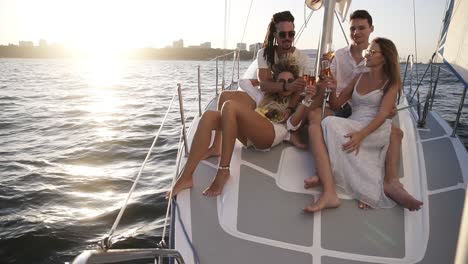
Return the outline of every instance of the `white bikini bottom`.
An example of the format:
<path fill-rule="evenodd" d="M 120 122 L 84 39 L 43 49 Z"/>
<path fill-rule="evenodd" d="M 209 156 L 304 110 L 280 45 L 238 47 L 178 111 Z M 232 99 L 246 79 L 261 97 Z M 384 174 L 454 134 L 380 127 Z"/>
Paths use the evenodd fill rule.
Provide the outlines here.
<path fill-rule="evenodd" d="M 285 125 L 285 124 L 272 123 L 275 134 L 275 136 L 273 142 L 269 148 L 263 149 L 257 149 L 249 139 L 247 139 L 247 143 L 246 147 L 253 147 L 257 150 L 262 151 L 268 151 L 273 147 L 279 144 L 283 141 L 285 140 L 289 140 L 290 136 L 290 134 Z"/>

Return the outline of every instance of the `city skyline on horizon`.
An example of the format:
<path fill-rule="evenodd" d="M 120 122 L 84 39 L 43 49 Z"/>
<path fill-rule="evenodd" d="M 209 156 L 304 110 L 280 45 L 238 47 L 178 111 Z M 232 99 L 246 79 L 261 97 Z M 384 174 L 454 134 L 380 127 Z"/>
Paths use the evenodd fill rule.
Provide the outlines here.
<path fill-rule="evenodd" d="M 224 48 L 224 1 L 202 0 L 197 2 L 189 1 L 180 3 L 143 0 L 136 4 L 126 0 L 116 2 L 105 0 L 97 2 L 89 0 L 71 0 L 66 3 L 59 0 L 0 0 L 0 45 L 6 45 L 23 40 L 36 42 L 40 39 L 45 39 L 50 43 L 57 43 L 85 50 L 93 50 L 97 52 L 117 52 L 132 48 L 163 48 L 171 44 L 174 40 L 183 39 L 186 46 L 199 45 L 209 39 L 213 48 Z M 415 0 L 416 11 L 412 10 L 412 1 L 402 0 L 385 1 L 386 5 L 382 1 L 354 0 L 351 4 L 350 12 L 357 9 L 367 9 L 374 18 L 375 31 L 370 38 L 381 36 L 392 39 L 397 46 L 402 58 L 410 54 L 417 54 L 419 61 L 427 61 L 435 49 L 445 6 L 442 1 L 432 0 Z M 247 20 L 250 0 L 227 1 L 228 9 L 226 49 L 235 49 L 237 43 L 255 44 L 262 41 L 272 14 L 279 11 L 290 10 L 295 17 L 296 31 L 302 26 L 310 10 L 304 10 L 304 1 L 286 3 L 280 0 L 254 0 L 249 20 Z M 315 49 L 318 45 L 323 10 L 314 13 L 303 34 L 297 41 L 296 46 L 302 49 Z M 334 49 L 347 45 L 335 18 Z M 412 12 L 416 12 L 417 31 L 413 30 Z M 414 35 L 416 35 L 417 53 L 414 48 Z M 199 8 L 206 5 L 210 6 L 209 10 Z M 348 25 L 346 21 L 343 26 L 346 32 Z M 211 10 L 221 10 L 216 13 Z M 384 10 L 380 9 L 384 5 Z"/>

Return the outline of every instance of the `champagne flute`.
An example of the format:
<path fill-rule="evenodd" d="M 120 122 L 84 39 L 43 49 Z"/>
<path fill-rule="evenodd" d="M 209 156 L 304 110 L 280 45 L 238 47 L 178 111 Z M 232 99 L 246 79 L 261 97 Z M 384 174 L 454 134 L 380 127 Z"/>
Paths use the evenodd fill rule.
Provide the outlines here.
<path fill-rule="evenodd" d="M 330 61 L 328 60 L 323 60 L 321 63 L 321 75 L 324 77 L 331 77 Z"/>
<path fill-rule="evenodd" d="M 326 46 L 326 48 L 327 52 L 325 54 L 326 56 L 329 61 L 332 61 L 335 55 L 332 43 L 328 43 Z"/>
<path fill-rule="evenodd" d="M 316 83 L 316 76 L 312 75 L 315 73 L 311 72 L 311 76 L 310 74 L 309 77 L 306 87 L 311 87 L 315 85 Z M 308 103 L 312 101 L 312 96 L 308 95 L 304 92 L 305 96 L 305 101 Z"/>
<path fill-rule="evenodd" d="M 313 75 L 311 70 L 304 67 L 302 70 L 302 77 L 306 84 L 306 85 L 303 90 L 300 94 L 302 96 L 306 96 L 306 94 L 305 90 L 307 86 L 310 81 L 312 75 Z"/>

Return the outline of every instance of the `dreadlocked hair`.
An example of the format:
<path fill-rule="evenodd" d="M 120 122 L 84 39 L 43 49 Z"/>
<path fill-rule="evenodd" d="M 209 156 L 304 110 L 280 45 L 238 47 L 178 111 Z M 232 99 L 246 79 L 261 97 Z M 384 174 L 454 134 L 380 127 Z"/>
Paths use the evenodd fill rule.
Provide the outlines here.
<path fill-rule="evenodd" d="M 274 14 L 268 26 L 267 33 L 264 42 L 262 46 L 265 50 L 263 55 L 267 62 L 270 67 L 274 64 L 274 50 L 275 52 L 274 34 L 276 31 L 276 24 L 280 23 L 281 22 L 290 22 L 294 23 L 294 18 L 290 11 L 282 11 L 284 12 L 279 12 Z"/>

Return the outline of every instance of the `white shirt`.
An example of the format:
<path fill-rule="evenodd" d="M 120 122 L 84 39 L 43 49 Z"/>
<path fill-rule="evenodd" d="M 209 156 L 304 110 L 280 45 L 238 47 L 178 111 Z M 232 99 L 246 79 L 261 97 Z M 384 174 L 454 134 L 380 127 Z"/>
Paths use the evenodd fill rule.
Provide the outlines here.
<path fill-rule="evenodd" d="M 339 49 L 335 51 L 335 55 L 330 66 L 332 73 L 337 81 L 337 94 L 341 93 L 355 77 L 359 74 L 364 72 L 368 72 L 369 70 L 365 65 L 364 58 L 358 65 L 352 56 L 350 48 L 352 46 L 346 46 L 346 47 Z"/>
<path fill-rule="evenodd" d="M 299 71 L 301 71 L 305 69 L 312 69 L 312 67 L 311 62 L 306 53 L 303 52 L 296 48 L 295 48 L 293 53 L 290 54 L 290 57 L 294 58 L 296 61 L 299 67 Z M 258 69 L 263 69 L 270 68 L 267 61 L 264 56 L 264 53 L 265 49 L 263 48 L 258 51 L 257 56 Z M 275 49 L 275 64 L 279 59 Z"/>

